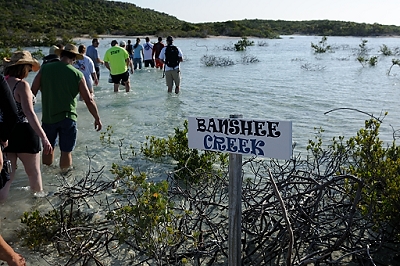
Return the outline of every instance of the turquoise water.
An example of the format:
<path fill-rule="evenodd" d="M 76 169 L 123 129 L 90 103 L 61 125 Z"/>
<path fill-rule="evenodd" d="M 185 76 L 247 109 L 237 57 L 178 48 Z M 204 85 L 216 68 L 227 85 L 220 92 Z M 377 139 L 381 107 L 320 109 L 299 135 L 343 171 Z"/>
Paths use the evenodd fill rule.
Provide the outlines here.
<path fill-rule="evenodd" d="M 113 127 L 112 139 L 117 143 L 109 147 L 101 144 L 100 133 L 94 130 L 93 119 L 82 101 L 78 105 L 78 124 L 79 132 L 77 146 L 73 154 L 74 166 L 73 175 L 82 176 L 89 170 L 89 156 L 92 169 L 99 169 L 105 166 L 105 177 L 113 178 L 108 171 L 112 162 L 121 163 L 117 145 L 121 139 L 125 145 L 133 144 L 137 152 L 147 136 L 166 137 L 188 117 L 228 117 L 232 114 L 242 114 L 244 119 L 268 119 L 293 121 L 293 140 L 296 144 L 294 154 L 304 154 L 308 139 L 312 139 L 316 128 L 324 128 L 327 140 L 334 136 L 343 135 L 349 137 L 354 135 L 368 117 L 358 112 L 347 110 L 336 111 L 325 115 L 325 112 L 338 108 L 353 108 L 379 116 L 383 112 L 389 112 L 382 127 L 382 138 L 389 142 L 392 137 L 392 127 L 396 129 L 400 128 L 398 103 L 400 98 L 400 67 L 394 66 L 390 76 L 386 74 L 391 65 L 391 61 L 396 56 L 382 57 L 379 52 L 380 47 L 384 44 L 393 49 L 400 45 L 400 38 L 366 38 L 370 56 L 378 55 L 378 65 L 374 67 L 364 67 L 356 61 L 356 53 L 362 38 L 350 37 L 328 37 L 328 43 L 335 48 L 333 52 L 317 55 L 313 53 L 310 44 L 319 42 L 322 37 L 284 36 L 279 40 L 252 39 L 256 45 L 243 52 L 226 51 L 222 48 L 232 46 L 239 38 L 176 39 L 174 43 L 182 49 L 185 61 L 181 64 L 182 79 L 181 94 L 168 94 L 161 70 L 151 69 L 137 70 L 131 77 L 132 90 L 127 94 L 122 86 L 119 93 L 113 93 L 113 85 L 108 83 L 108 72 L 105 66 L 101 68 L 100 84 L 95 89 L 95 98 L 103 124 L 103 133 L 109 125 Z M 16 180 L 13 184 L 7 203 L 0 205 L 1 212 L 0 231 L 9 239 L 14 239 L 14 229 L 19 226 L 19 218 L 22 213 L 44 204 L 45 200 L 36 198 L 26 191 L 27 179 L 20 162 Z M 58 163 L 59 152 L 56 148 L 56 161 L 54 167 L 43 167 L 43 180 L 46 194 L 54 192 L 59 178 Z M 200 60 L 205 55 L 228 57 L 237 63 L 233 66 L 221 67 L 205 67 Z M 134 166 L 151 172 L 151 178 L 164 178 L 166 169 L 141 160 L 135 160 Z M 37 254 L 33 255 L 23 248 L 21 252 L 28 258 L 29 265 L 43 265 L 43 261 Z M 113 39 L 100 39 L 99 51 L 102 57 Z M 258 63 L 242 64 L 243 56 L 253 56 L 259 59 Z M 39 94 L 35 110 L 41 118 L 41 100 Z M 86 45 L 90 45 L 91 40 L 78 40 Z M 27 80 L 31 82 L 35 74 L 31 73 Z M 265 46 L 258 46 L 258 42 L 264 42 Z M 115 38 L 119 41 L 129 38 Z"/>

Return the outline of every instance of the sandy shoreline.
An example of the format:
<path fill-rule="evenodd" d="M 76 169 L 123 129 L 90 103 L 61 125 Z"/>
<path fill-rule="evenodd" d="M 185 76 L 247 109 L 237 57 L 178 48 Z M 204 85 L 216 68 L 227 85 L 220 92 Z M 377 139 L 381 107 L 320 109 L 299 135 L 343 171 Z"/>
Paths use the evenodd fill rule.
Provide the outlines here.
<path fill-rule="evenodd" d="M 137 38 L 144 39 L 148 37 L 152 40 L 157 40 L 158 36 L 154 35 L 139 35 L 135 36 L 119 35 L 98 35 L 97 38 L 101 40 L 104 39 L 114 39 L 118 40 L 122 39 L 127 40 L 134 40 Z M 241 37 L 221 36 L 217 36 L 211 35 L 204 38 L 202 37 L 174 37 L 174 39 L 179 39 L 179 38 L 183 39 L 188 38 L 195 39 L 193 38 L 204 39 L 210 38 L 217 39 L 223 39 L 221 38 L 228 39 L 240 39 Z M 73 38 L 74 41 L 85 40 L 92 40 L 93 38 L 88 35 L 84 35 L 82 36 Z M 164 40 L 168 37 L 166 36 L 162 36 Z M 254 38 L 252 37 L 247 37 L 250 38 Z M 256 38 L 258 37 L 253 37 Z"/>

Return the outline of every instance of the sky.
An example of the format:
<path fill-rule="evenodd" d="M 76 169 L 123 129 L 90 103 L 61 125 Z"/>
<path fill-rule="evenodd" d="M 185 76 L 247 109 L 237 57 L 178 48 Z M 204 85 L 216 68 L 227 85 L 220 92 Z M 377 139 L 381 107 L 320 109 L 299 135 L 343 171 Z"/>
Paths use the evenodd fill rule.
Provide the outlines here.
<path fill-rule="evenodd" d="M 393 25 L 400 26 L 400 0 L 249 0 L 247 1 L 241 0 L 136 0 L 120 0 L 118 1 L 132 3 L 141 8 L 148 8 L 174 16 L 181 20 L 194 23 L 207 22 L 218 22 L 231 20 L 254 19 L 288 20 L 292 21 L 315 20 L 319 20 L 326 19 L 331 20 L 348 21 L 362 23 L 377 23 L 385 25 Z"/>

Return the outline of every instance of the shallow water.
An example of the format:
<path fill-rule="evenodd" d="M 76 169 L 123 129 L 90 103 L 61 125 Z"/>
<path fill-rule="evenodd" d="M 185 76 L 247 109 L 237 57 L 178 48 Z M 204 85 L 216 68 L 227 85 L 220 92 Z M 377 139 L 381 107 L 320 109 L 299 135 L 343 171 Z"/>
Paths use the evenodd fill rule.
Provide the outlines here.
<path fill-rule="evenodd" d="M 391 125 L 396 129 L 400 128 L 398 104 L 399 100 L 400 68 L 396 65 L 392 70 L 392 76 L 385 75 L 392 63 L 393 56 L 386 57 L 380 56 L 379 48 L 384 44 L 393 49 L 400 45 L 400 38 L 367 38 L 370 54 L 379 56 L 377 67 L 363 67 L 356 60 L 354 51 L 358 49 L 362 39 L 351 37 L 328 37 L 328 44 L 336 48 L 333 53 L 315 55 L 310 46 L 311 42 L 318 43 L 322 37 L 284 36 L 279 40 L 253 39 L 256 45 L 248 48 L 247 52 L 236 52 L 223 50 L 223 46 L 233 46 L 238 38 L 180 39 L 176 39 L 174 43 L 182 49 L 185 61 L 181 65 L 182 79 L 181 94 L 168 94 L 161 70 L 151 69 L 137 70 L 131 77 L 132 90 L 127 94 L 122 86 L 119 93 L 113 93 L 113 85 L 108 83 L 108 70 L 101 66 L 101 75 L 99 87 L 95 87 L 95 98 L 100 112 L 104 133 L 108 125 L 113 127 L 112 139 L 117 144 L 110 146 L 101 145 L 100 134 L 94 130 L 93 119 L 82 101 L 78 105 L 78 126 L 79 130 L 77 146 L 73 153 L 74 169 L 72 173 L 76 176 L 83 176 L 89 168 L 89 156 L 92 169 L 98 169 L 105 165 L 105 177 L 113 178 L 108 171 L 112 162 L 121 163 L 117 145 L 121 138 L 125 145 L 132 144 L 137 152 L 147 136 L 166 137 L 189 116 L 208 117 L 228 117 L 232 114 L 242 114 L 244 118 L 284 120 L 293 122 L 293 140 L 296 144 L 294 154 L 304 154 L 308 139 L 312 139 L 316 128 L 322 127 L 325 131 L 326 140 L 338 135 L 353 136 L 362 127 L 367 116 L 355 111 L 343 110 L 330 113 L 326 115 L 324 113 L 336 108 L 353 108 L 379 116 L 382 112 L 389 111 L 382 127 L 382 138 L 387 141 L 391 141 L 392 131 Z M 35 197 L 27 191 L 27 178 L 20 162 L 16 180 L 12 186 L 8 201 L 0 206 L 0 230 L 7 240 L 15 240 L 14 229 L 19 226 L 19 218 L 24 211 L 32 210 L 47 203 L 44 199 Z M 57 159 L 54 167 L 42 167 L 45 193 L 55 192 L 58 178 L 62 178 L 59 173 Z M 205 67 L 200 60 L 204 55 L 228 57 L 238 63 L 227 67 Z M 165 168 L 153 165 L 137 159 L 133 165 L 152 173 L 150 177 L 158 179 L 165 177 Z M 46 265 L 38 255 L 33 255 L 25 249 L 19 249 L 27 258 L 29 265 Z M 261 62 L 244 65 L 241 60 L 244 55 L 257 57 Z M 103 56 L 112 39 L 101 39 L 99 51 Z M 41 118 L 41 100 L 39 95 L 35 110 Z M 257 46 L 257 42 L 266 42 L 267 46 Z M 31 82 L 35 74 L 31 73 L 27 80 Z M 90 45 L 90 40 L 81 40 L 86 45 Z M 302 69 L 302 66 L 308 66 L 309 70 Z M 56 159 L 60 153 L 56 148 Z M 49 48 L 42 48 L 46 53 Z"/>

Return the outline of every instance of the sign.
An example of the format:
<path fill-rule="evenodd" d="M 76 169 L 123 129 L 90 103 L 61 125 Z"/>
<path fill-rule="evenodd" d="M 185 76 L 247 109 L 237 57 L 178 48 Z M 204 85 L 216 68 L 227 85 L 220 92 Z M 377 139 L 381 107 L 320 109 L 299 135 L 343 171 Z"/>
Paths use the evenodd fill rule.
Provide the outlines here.
<path fill-rule="evenodd" d="M 292 122 L 286 121 L 260 120 L 250 120 L 239 118 L 206 118 L 188 117 L 188 134 L 189 148 L 241 154 L 245 155 L 267 157 L 279 159 L 289 159 L 292 155 Z"/>

